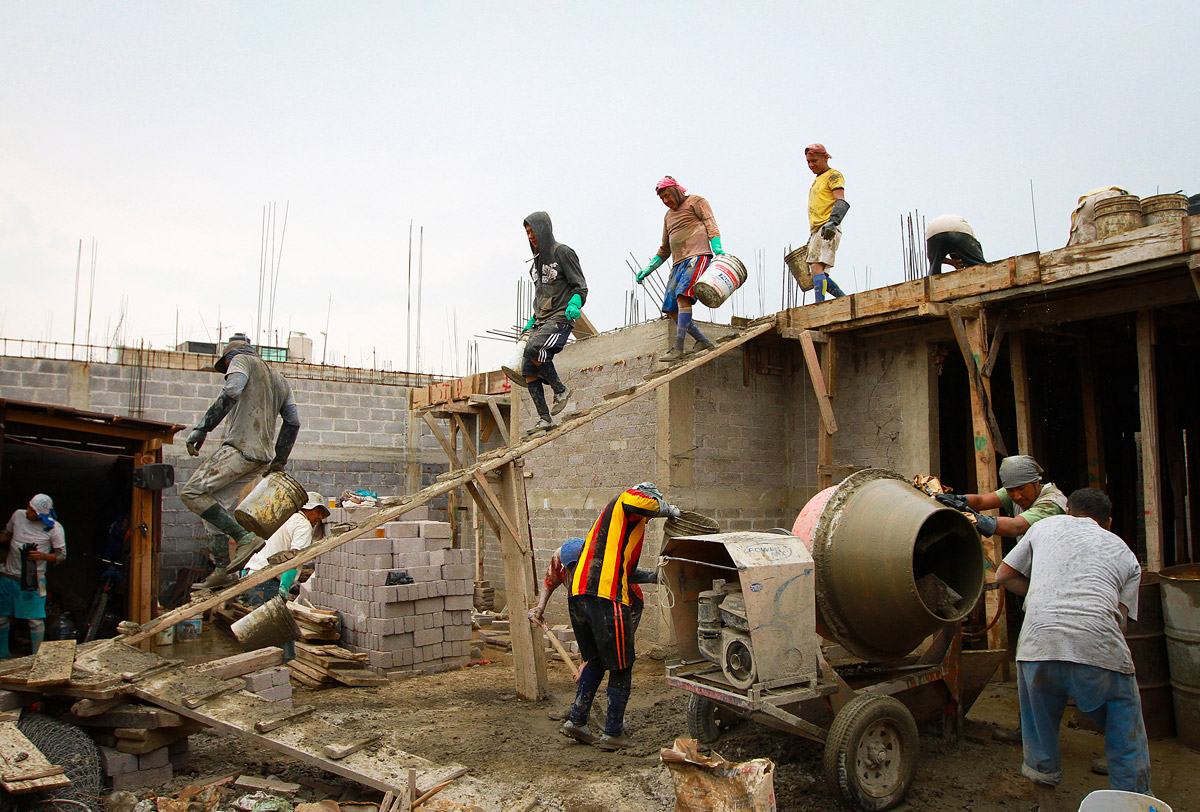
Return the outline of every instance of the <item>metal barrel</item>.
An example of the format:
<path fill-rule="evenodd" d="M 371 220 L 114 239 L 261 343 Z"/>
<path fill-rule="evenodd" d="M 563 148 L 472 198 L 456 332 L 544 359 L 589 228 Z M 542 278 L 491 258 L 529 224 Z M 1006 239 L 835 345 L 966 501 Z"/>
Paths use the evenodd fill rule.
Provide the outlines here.
<path fill-rule="evenodd" d="M 1094 220 L 1099 238 L 1104 238 L 1142 227 L 1144 222 L 1140 199 L 1137 195 L 1123 194 L 1096 201 L 1094 208 Z"/>
<path fill-rule="evenodd" d="M 263 539 L 267 539 L 307 502 L 307 493 L 301 484 L 285 473 L 276 471 L 263 478 L 237 507 L 234 512 L 234 517 L 241 526 Z"/>
<path fill-rule="evenodd" d="M 1179 740 L 1192 749 L 1200 750 L 1200 564 L 1183 564 L 1160 571 L 1163 618 L 1173 697 L 1175 720 Z"/>
<path fill-rule="evenodd" d="M 866 469 L 852 474 L 841 483 L 816 495 L 798 516 L 793 532 L 809 546 L 815 562 L 818 632 L 835 640 L 854 655 L 870 660 L 889 661 L 904 657 L 947 622 L 962 620 L 977 602 L 984 588 L 984 560 L 978 533 L 961 512 L 941 505 L 898 475 L 881 469 Z"/>

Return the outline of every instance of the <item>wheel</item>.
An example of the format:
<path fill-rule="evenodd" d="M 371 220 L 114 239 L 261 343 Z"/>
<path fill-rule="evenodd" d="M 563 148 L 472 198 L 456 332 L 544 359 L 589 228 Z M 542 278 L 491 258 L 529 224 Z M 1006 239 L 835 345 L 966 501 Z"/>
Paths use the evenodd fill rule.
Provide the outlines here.
<path fill-rule="evenodd" d="M 916 770 L 919 751 L 917 726 L 909 710 L 892 696 L 858 695 L 845 705 L 836 715 L 825 745 L 824 758 L 824 771 L 827 782 L 836 789 L 847 805 L 863 812 L 880 812 L 891 808 L 901 801 L 911 785 Z"/>
<path fill-rule="evenodd" d="M 709 699 L 696 694 L 690 694 L 687 709 L 687 723 L 689 734 L 701 744 L 710 744 L 716 741 L 724 731 L 730 729 L 739 722 L 740 717 Z"/>

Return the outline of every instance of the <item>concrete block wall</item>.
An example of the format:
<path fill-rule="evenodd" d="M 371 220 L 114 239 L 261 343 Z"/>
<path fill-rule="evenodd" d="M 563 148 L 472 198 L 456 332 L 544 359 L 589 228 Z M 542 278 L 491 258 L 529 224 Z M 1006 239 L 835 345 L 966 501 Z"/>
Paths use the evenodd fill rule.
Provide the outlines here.
<path fill-rule="evenodd" d="M 367 653 L 369 665 L 386 673 L 420 670 L 430 673 L 462 667 L 469 661 L 474 570 L 469 549 L 451 549 L 450 524 L 436 521 L 403 521 L 387 523 L 380 529 L 383 535 L 356 539 L 320 558 L 314 575 L 304 586 L 305 596 L 317 606 L 340 612 L 342 623 L 342 646 Z M 386 585 L 390 572 L 407 572 L 414 583 Z"/>
<path fill-rule="evenodd" d="M 164 461 L 175 466 L 176 487 L 163 492 L 161 579 L 162 598 L 168 597 L 180 567 L 202 566 L 208 537 L 203 523 L 182 505 L 176 493 L 203 458 L 220 444 L 222 429 L 211 434 L 199 459 L 188 456 L 184 445 L 189 430 L 217 396 L 223 379 L 216 373 L 185 369 L 141 368 L 144 379 L 140 410 L 135 408 L 134 366 L 0 356 L 0 397 L 145 418 L 184 425 L 173 445 L 164 448 Z M 347 489 L 366 488 L 387 496 L 410 491 L 407 475 L 410 463 L 419 463 L 420 488 L 432 482 L 446 469 L 444 455 L 424 425 L 418 422 L 417 447 L 410 450 L 408 434 L 408 387 L 369 382 L 339 382 L 289 378 L 302 420 L 302 428 L 287 469 L 308 489 L 333 497 Z M 444 496 L 430 505 L 444 514 L 446 501 Z"/>

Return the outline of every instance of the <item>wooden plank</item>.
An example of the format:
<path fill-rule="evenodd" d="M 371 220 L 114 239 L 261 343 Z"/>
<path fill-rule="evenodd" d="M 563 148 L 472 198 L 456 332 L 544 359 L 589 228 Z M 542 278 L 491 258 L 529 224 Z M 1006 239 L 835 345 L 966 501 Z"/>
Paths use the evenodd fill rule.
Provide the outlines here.
<path fill-rule="evenodd" d="M 1195 223 L 1180 221 L 1156 224 L 1085 244 L 1071 246 L 1041 255 L 1043 285 L 1060 282 L 1105 271 L 1185 254 L 1197 250 L 1196 242 L 1200 235 L 1200 218 L 1184 218 Z"/>
<path fill-rule="evenodd" d="M 572 328 L 573 336 L 577 339 L 584 339 L 598 335 L 599 332 L 585 314 L 581 313 L 574 323 Z"/>
<path fill-rule="evenodd" d="M 340 760 L 360 751 L 364 748 L 381 740 L 383 734 L 375 733 L 350 742 L 323 745 L 322 752 L 325 757 L 334 760 Z"/>
<path fill-rule="evenodd" d="M 837 433 L 837 424 L 819 362 L 814 342 L 810 331 L 806 331 L 801 334 L 800 340 L 810 379 L 818 405 L 825 431 L 829 434 Z"/>
<path fill-rule="evenodd" d="M 952 327 L 970 377 L 972 398 L 972 406 L 978 400 L 982 412 L 982 416 L 989 430 L 986 438 L 977 432 L 975 437 L 976 451 L 979 455 L 981 440 L 988 456 L 993 446 L 1002 458 L 1008 453 L 990 402 L 990 382 L 983 378 L 980 371 L 981 367 L 986 364 L 986 334 L 984 330 L 982 312 L 971 319 L 973 325 L 968 329 L 963 316 L 964 308 L 952 307 L 950 313 Z"/>
<path fill-rule="evenodd" d="M 477 471 L 475 475 L 475 480 L 488 505 L 499 519 L 508 533 L 508 537 L 516 546 L 522 554 L 529 552 L 530 546 L 522 536 L 517 525 L 507 513 L 500 499 L 487 481 L 485 476 Z"/>
<path fill-rule="evenodd" d="M 1013 381 L 1016 421 L 1017 453 L 1035 456 L 1033 446 L 1031 431 L 1031 413 L 1028 389 L 1028 380 L 1025 356 L 1025 333 L 1015 332 L 1010 335 L 1009 344 L 1010 374 Z"/>
<path fill-rule="evenodd" d="M 131 729 L 135 728 L 148 729 L 179 727 L 183 721 L 179 715 L 161 708 L 151 706 L 127 704 L 119 708 L 90 717 L 79 717 L 69 720 L 74 724 L 83 727 L 106 727 Z"/>
<path fill-rule="evenodd" d="M 928 300 L 927 285 L 928 276 L 919 279 L 907 281 L 853 294 L 855 298 L 855 317 L 860 318 L 893 312 L 899 310 L 916 307 Z"/>
<path fill-rule="evenodd" d="M 255 722 L 255 731 L 259 733 L 266 733 L 298 720 L 305 718 L 314 712 L 316 706 L 305 705 L 286 710 L 284 714 L 268 719 L 261 719 Z"/>
<path fill-rule="evenodd" d="M 223 680 L 244 675 L 283 664 L 283 652 L 281 647 L 269 647 L 243 653 L 193 666 L 192 670 L 204 675 Z"/>
<path fill-rule="evenodd" d="M 0 785 L 10 793 L 21 794 L 39 789 L 70 785 L 70 780 L 63 777 L 63 767 L 51 764 L 44 754 L 19 730 L 15 721 L 5 721 L 0 724 Z M 64 780 L 54 778 L 61 775 Z"/>
<path fill-rule="evenodd" d="M 69 682 L 75 658 L 77 642 L 73 639 L 44 641 L 35 656 L 25 684 L 28 689 L 34 690 Z"/>
<path fill-rule="evenodd" d="M 1000 261 L 971 267 L 952 273 L 930 276 L 929 295 L 930 301 L 945 302 L 1009 288 L 1012 282 L 1012 270 L 1007 260 Z"/>
<path fill-rule="evenodd" d="M 487 404 L 496 426 L 499 430 L 505 446 L 512 446 L 511 436 L 507 426 L 507 422 L 502 415 L 496 402 L 488 399 Z"/>
<path fill-rule="evenodd" d="M 472 461 L 477 460 L 478 454 L 475 444 L 471 438 L 471 433 L 460 415 L 454 413 L 453 418 L 459 428 L 464 442 L 464 446 L 469 453 Z"/>
<path fill-rule="evenodd" d="M 1155 311 L 1142 309 L 1137 316 L 1137 338 L 1138 382 L 1146 555 L 1146 566 L 1149 571 L 1156 572 L 1162 568 L 1164 558 L 1161 501 L 1158 416 L 1155 352 L 1157 340 Z"/>
<path fill-rule="evenodd" d="M 1005 335 L 1008 319 L 1008 314 L 1007 310 L 1001 310 L 988 351 L 986 360 L 982 368 L 981 372 L 984 377 L 990 378 L 999 355 L 999 351 Z"/>
<path fill-rule="evenodd" d="M 547 672 L 543 645 L 540 639 L 535 640 L 533 624 L 526 617 L 527 612 L 536 602 L 537 581 L 523 472 L 523 461 L 517 460 L 500 469 L 500 486 L 502 503 L 516 520 L 517 527 L 511 538 L 502 536 L 501 549 L 510 621 L 509 628 L 513 644 L 514 672 L 517 693 L 520 698 L 531 701 L 540 700 L 547 695 Z"/>
<path fill-rule="evenodd" d="M 679 365 L 663 376 L 643 383 L 625 397 L 597 404 L 578 418 L 561 423 L 551 430 L 524 440 L 493 457 L 489 457 L 411 495 L 381 500 L 380 509 L 354 528 L 310 546 L 286 562 L 266 567 L 243 578 L 237 583 L 206 597 L 199 597 L 188 604 L 159 616 L 133 634 L 100 642 L 100 646 L 136 643 L 150 638 L 166 627 L 195 616 L 235 598 L 247 590 L 317 558 L 357 538 L 373 532 L 383 525 L 474 478 L 476 474 L 485 474 L 560 438 L 704 365 L 774 329 L 776 322 L 773 316 L 752 323 L 750 327 L 690 361 Z M 515 421 L 519 421 L 519 403 L 510 406 Z M 415 426 L 415 416 L 409 421 Z"/>
<path fill-rule="evenodd" d="M 1093 359 L 1088 343 L 1082 340 L 1078 345 L 1081 392 L 1081 409 L 1083 422 L 1088 481 L 1088 487 L 1104 490 L 1104 470 L 1103 447 L 1099 439 L 1102 435 L 1099 411 L 1096 400 Z"/>
<path fill-rule="evenodd" d="M 818 431 L 817 467 L 818 471 L 817 477 L 818 490 L 823 490 L 833 484 L 832 476 L 822 471 L 833 465 L 833 436 L 823 424 Z M 836 344 L 831 336 L 828 341 L 821 346 L 821 364 L 826 372 L 824 379 L 828 397 L 832 397 L 832 391 L 836 384 Z"/>

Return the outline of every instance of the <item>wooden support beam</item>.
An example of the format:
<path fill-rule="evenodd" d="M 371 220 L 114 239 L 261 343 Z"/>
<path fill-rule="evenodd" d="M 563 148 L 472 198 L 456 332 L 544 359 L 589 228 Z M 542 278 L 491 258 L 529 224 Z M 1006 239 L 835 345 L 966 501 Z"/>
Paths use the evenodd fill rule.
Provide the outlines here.
<path fill-rule="evenodd" d="M 1028 391 L 1028 382 L 1025 352 L 1025 334 L 1021 332 L 1014 332 L 1009 339 L 1010 374 L 1013 382 L 1016 420 L 1017 453 L 1035 456 L 1033 446 L 1031 431 L 1031 412 Z"/>
<path fill-rule="evenodd" d="M 463 438 L 465 448 L 469 452 L 472 463 L 476 460 L 478 456 L 476 445 L 471 438 L 471 433 L 465 423 L 461 416 L 456 413 L 452 416 L 456 424 L 460 430 Z"/>
<path fill-rule="evenodd" d="M 1005 335 L 1008 319 L 1008 314 L 1007 310 L 1001 310 L 988 352 L 986 360 L 981 371 L 983 376 L 990 378 L 999 355 L 999 350 Z"/>
<path fill-rule="evenodd" d="M 540 633 L 536 634 L 533 624 L 527 619 L 527 612 L 536 602 L 537 583 L 532 550 L 532 542 L 523 472 L 523 461 L 516 460 L 500 468 L 500 493 L 506 511 L 516 518 L 517 532 L 511 539 L 501 538 L 501 549 L 510 622 L 509 629 L 513 647 L 514 668 L 517 694 L 523 699 L 537 701 L 547 695 L 547 678 L 546 659 Z"/>
<path fill-rule="evenodd" d="M 950 311 L 951 324 L 971 380 L 972 404 L 978 401 L 990 436 L 981 436 L 977 431 L 975 440 L 977 455 L 984 449 L 990 457 L 993 446 L 1001 458 L 1009 456 L 990 402 L 990 382 L 986 382 L 980 371 L 986 361 L 986 334 L 981 310 L 971 319 L 972 327 L 968 329 L 962 308 L 952 307 Z M 985 448 L 979 448 L 981 439 Z"/>
<path fill-rule="evenodd" d="M 488 504 L 500 520 L 508 532 L 508 536 L 523 554 L 529 550 L 517 526 L 506 512 L 500 499 L 487 481 L 483 474 L 477 472 L 474 476 L 475 482 L 486 499 Z M 505 536 L 501 534 L 501 541 Z"/>
<path fill-rule="evenodd" d="M 511 534 L 516 534 L 515 526 L 501 513 L 496 513 L 496 507 L 497 501 L 493 493 L 491 500 L 487 499 L 477 483 L 471 480 L 466 480 L 463 484 L 479 507 L 498 538 L 503 536 L 501 522 L 507 525 Z M 424 412 L 420 415 L 448 457 L 453 469 L 462 469 L 463 465 L 459 459 L 455 449 L 428 412 Z M 487 487 L 486 478 L 482 483 Z"/>
<path fill-rule="evenodd" d="M 1104 469 L 1103 446 L 1099 440 L 1103 435 L 1100 423 L 1100 415 L 1095 393 L 1093 358 L 1087 342 L 1083 341 L 1078 346 L 1081 390 L 1081 411 L 1083 422 L 1088 482 L 1088 487 L 1104 490 Z"/>
<path fill-rule="evenodd" d="M 489 400 L 487 403 L 488 408 L 506 446 L 512 446 L 512 437 L 507 426 L 507 422 L 502 415 L 498 405 L 493 401 Z M 516 408 L 515 405 L 509 408 Z"/>
<path fill-rule="evenodd" d="M 818 490 L 823 490 L 833 485 L 833 477 L 829 472 L 833 465 L 833 434 L 823 422 L 818 431 L 818 473 L 817 478 Z M 824 369 L 825 373 L 822 379 L 826 388 L 826 397 L 832 397 L 834 388 L 836 384 L 836 346 L 832 337 L 828 337 L 821 349 L 822 361 L 820 366 Z"/>
<path fill-rule="evenodd" d="M 805 331 L 799 336 L 809 375 L 816 398 L 825 432 L 831 435 L 837 431 L 837 425 L 822 371 L 818 359 L 813 337 L 810 331 Z"/>
<path fill-rule="evenodd" d="M 1137 344 L 1140 427 L 1147 570 L 1158 572 L 1163 566 L 1163 532 L 1162 528 L 1157 396 L 1156 381 L 1155 346 L 1157 341 L 1155 311 L 1142 309 L 1137 315 Z"/>

